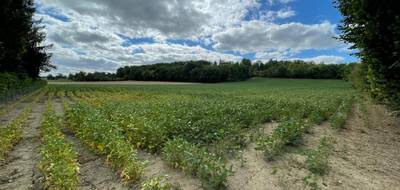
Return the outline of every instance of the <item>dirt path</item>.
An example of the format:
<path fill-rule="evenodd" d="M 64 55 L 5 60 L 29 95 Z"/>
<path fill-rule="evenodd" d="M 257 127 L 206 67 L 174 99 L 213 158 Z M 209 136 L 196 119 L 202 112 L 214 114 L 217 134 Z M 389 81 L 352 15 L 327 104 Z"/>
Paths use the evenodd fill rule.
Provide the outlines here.
<path fill-rule="evenodd" d="M 329 189 L 366 189 L 370 190 L 393 189 L 400 189 L 400 127 L 399 118 L 395 118 L 390 116 L 383 106 L 377 105 L 367 105 L 368 119 L 370 123 L 369 127 L 364 126 L 362 115 L 357 105 L 353 108 L 353 112 L 346 124 L 346 129 L 343 130 L 336 136 L 337 142 L 334 155 L 330 157 L 331 172 L 325 179 Z"/>
<path fill-rule="evenodd" d="M 38 173 L 36 167 L 37 162 L 38 158 L 38 151 L 37 149 L 40 143 L 39 128 L 43 111 L 44 113 L 44 99 L 42 98 L 33 108 L 30 117 L 29 117 L 26 125 L 23 130 L 23 139 L 15 146 L 13 151 L 9 155 L 6 161 L 5 165 L 0 167 L 0 190 L 21 189 L 38 189 L 37 185 Z"/>
<path fill-rule="evenodd" d="M 68 142 L 73 145 L 74 150 L 78 152 L 78 161 L 80 166 L 80 172 L 79 177 L 81 182 L 77 189 L 87 190 L 100 189 L 109 190 L 113 189 L 118 190 L 131 189 L 132 187 L 125 185 L 115 171 L 105 165 L 105 159 L 96 155 L 96 154 L 87 149 L 73 134 L 70 130 L 64 129 L 63 131 Z M 55 98 L 53 102 L 55 110 L 58 115 L 63 115 L 64 113 L 62 103 L 59 98 Z"/>

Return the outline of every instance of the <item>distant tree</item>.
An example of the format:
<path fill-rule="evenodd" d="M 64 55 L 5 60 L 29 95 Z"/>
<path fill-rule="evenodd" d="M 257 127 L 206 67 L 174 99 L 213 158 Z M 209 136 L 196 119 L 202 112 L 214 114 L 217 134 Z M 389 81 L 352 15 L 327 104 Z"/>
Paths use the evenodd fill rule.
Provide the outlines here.
<path fill-rule="evenodd" d="M 374 0 L 336 0 L 335 4 L 344 17 L 339 28 L 342 32 L 340 39 L 351 44 L 353 49 L 358 49 L 357 55 L 361 58 L 362 64 L 366 64 L 367 84 L 366 89 L 375 99 L 390 103 L 400 110 L 400 19 L 400 7 L 397 0 L 378 1 Z"/>

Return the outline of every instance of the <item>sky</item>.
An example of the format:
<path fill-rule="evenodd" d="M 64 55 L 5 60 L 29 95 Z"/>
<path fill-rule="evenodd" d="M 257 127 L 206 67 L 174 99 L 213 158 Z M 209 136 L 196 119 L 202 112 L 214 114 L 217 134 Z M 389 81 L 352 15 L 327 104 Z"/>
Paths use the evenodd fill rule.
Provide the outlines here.
<path fill-rule="evenodd" d="M 254 61 L 267 61 L 271 59 L 282 60 L 299 60 L 312 61 L 316 63 L 345 63 L 357 61 L 355 57 L 349 55 L 348 45 L 334 38 L 339 34 L 337 27 L 342 17 L 333 6 L 333 0 L 192 0 L 46 0 L 35 0 L 36 11 L 35 18 L 42 20 L 42 24 L 47 35 L 46 44 L 53 44 L 51 63 L 58 67 L 53 73 L 69 74 L 81 71 L 90 72 L 96 71 L 107 72 L 114 72 L 119 67 L 131 65 L 140 65 L 178 61 L 196 60 L 221 61 L 239 61 L 244 58 Z"/>

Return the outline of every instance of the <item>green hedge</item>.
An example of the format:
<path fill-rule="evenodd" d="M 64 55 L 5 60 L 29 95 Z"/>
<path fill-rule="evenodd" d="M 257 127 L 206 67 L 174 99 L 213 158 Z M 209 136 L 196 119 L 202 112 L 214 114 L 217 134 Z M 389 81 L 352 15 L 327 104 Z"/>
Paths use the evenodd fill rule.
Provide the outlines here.
<path fill-rule="evenodd" d="M 31 92 L 42 87 L 46 85 L 48 83 L 45 81 L 36 79 L 32 79 L 23 75 L 18 76 L 17 74 L 7 73 L 0 73 L 0 102 L 3 102 L 15 99 L 21 95 Z"/>

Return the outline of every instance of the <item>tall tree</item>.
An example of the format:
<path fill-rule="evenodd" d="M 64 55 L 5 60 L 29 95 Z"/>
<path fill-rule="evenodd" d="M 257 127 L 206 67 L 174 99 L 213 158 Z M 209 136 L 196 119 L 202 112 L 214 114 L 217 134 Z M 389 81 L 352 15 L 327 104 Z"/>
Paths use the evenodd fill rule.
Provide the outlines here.
<path fill-rule="evenodd" d="M 398 1 L 394 0 L 379 1 L 373 0 L 336 0 L 335 4 L 344 17 L 339 28 L 342 32 L 340 39 L 351 44 L 353 49 L 360 51 L 356 54 L 361 58 L 363 64 L 367 65 L 367 85 L 366 89 L 375 99 L 390 103 L 400 109 L 400 6 L 398 6 Z"/>
<path fill-rule="evenodd" d="M 34 21 L 33 17 L 35 10 L 33 0 L 1 0 L 0 5 L 0 72 L 7 72 L 24 73 L 34 78 L 38 76 L 40 71 L 46 71 L 54 67 L 49 62 L 50 54 L 46 53 L 46 49 L 50 46 L 43 46 L 42 44 L 45 39 L 45 34 L 41 32 L 40 21 Z"/>

